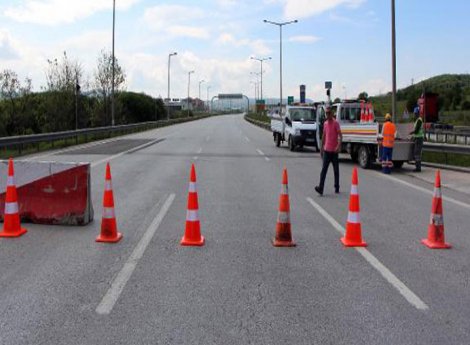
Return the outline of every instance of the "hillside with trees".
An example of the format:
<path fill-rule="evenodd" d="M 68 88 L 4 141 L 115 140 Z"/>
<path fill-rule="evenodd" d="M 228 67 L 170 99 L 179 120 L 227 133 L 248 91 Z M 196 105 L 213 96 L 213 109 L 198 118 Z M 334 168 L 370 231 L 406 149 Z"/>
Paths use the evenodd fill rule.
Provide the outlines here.
<path fill-rule="evenodd" d="M 423 91 L 436 93 L 439 95 L 438 100 L 439 113 L 442 120 L 452 123 L 464 122 L 470 124 L 470 74 L 445 74 L 436 76 L 399 90 L 397 90 L 397 113 L 399 119 L 405 111 L 412 112 L 417 102 Z M 387 93 L 389 94 L 369 97 L 372 102 L 378 116 L 382 116 L 386 113 L 391 111 L 391 92 Z"/>

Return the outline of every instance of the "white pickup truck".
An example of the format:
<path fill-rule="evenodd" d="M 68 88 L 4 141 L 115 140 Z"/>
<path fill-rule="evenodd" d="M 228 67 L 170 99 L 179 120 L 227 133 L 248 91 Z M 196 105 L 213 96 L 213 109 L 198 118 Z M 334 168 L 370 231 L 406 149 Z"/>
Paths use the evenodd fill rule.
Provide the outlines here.
<path fill-rule="evenodd" d="M 348 101 L 347 102 L 337 103 L 332 105 L 332 111 L 336 115 L 336 119 L 340 125 L 343 138 L 341 151 L 344 153 L 349 153 L 353 161 L 358 162 L 362 168 L 369 168 L 371 164 L 377 160 L 380 155 L 380 147 L 378 139 L 382 125 L 377 122 L 370 122 L 365 123 L 360 121 L 361 115 L 361 103 Z M 410 124 L 396 124 L 397 132 L 397 136 L 394 146 L 392 160 L 395 168 L 399 168 L 405 163 L 414 159 L 413 154 L 414 142 L 406 138 L 411 130 Z M 317 142 L 321 143 L 323 124 L 326 119 L 326 115 L 325 111 L 326 105 L 319 105 L 316 112 L 317 122 L 319 129 L 317 132 Z"/>
<path fill-rule="evenodd" d="M 319 150 L 317 143 L 317 131 L 315 107 L 309 106 L 287 106 L 285 116 L 279 115 L 279 111 L 272 112 L 268 115 L 271 119 L 271 128 L 273 135 L 274 141 L 277 147 L 281 146 L 281 142 L 287 141 L 290 150 L 294 151 L 297 147 L 301 148 L 304 146 L 312 146 Z"/>

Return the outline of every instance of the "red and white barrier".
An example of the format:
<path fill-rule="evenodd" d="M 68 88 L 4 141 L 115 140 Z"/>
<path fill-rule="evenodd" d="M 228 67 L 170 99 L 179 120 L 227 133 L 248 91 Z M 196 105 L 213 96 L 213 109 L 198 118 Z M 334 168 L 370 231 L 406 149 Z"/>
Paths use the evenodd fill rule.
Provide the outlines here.
<path fill-rule="evenodd" d="M 90 163 L 71 163 L 49 162 L 15 161 L 15 179 L 18 196 L 18 202 L 20 218 L 24 221 L 41 224 L 84 225 L 93 220 L 93 209 L 91 200 Z M 0 161 L 0 220 L 3 221 L 8 165 L 8 161 Z"/>

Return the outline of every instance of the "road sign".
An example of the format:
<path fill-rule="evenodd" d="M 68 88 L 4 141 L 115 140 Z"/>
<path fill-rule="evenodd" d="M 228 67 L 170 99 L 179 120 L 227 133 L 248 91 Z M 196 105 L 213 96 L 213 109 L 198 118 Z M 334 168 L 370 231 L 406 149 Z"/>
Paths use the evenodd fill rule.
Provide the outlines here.
<path fill-rule="evenodd" d="M 290 105 L 294 103 L 294 96 L 288 96 L 287 101 L 288 101 L 288 105 Z"/>
<path fill-rule="evenodd" d="M 243 94 L 219 94 L 218 97 L 219 100 L 228 99 L 243 99 Z"/>
<path fill-rule="evenodd" d="M 332 87 L 332 82 L 330 81 L 326 81 L 325 84 L 325 89 L 331 89 Z"/>

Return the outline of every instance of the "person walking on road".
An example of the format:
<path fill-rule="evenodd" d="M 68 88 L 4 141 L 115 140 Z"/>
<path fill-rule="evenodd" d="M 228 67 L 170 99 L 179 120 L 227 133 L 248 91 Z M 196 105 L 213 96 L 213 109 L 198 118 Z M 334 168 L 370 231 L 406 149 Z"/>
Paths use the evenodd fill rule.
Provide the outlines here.
<path fill-rule="evenodd" d="M 323 195 L 324 186 L 325 180 L 329 165 L 331 163 L 333 164 L 334 174 L 334 183 L 335 193 L 339 193 L 339 159 L 338 157 L 341 146 L 342 139 L 342 135 L 339 123 L 334 119 L 331 107 L 327 107 L 326 110 L 327 119 L 323 126 L 322 143 L 320 151 L 323 159 L 323 163 L 320 178 L 320 184 L 314 188 L 318 194 Z"/>
<path fill-rule="evenodd" d="M 414 172 L 421 172 L 421 161 L 424 136 L 423 120 L 420 116 L 418 106 L 414 110 L 415 120 L 414 127 L 413 131 L 408 134 L 411 134 L 414 141 L 414 151 L 415 167 Z"/>
<path fill-rule="evenodd" d="M 385 117 L 385 123 L 383 124 L 381 136 L 382 142 L 382 155 L 381 159 L 382 165 L 382 171 L 386 174 L 390 174 L 393 166 L 392 158 L 394 142 L 396 137 L 396 125 L 390 120 L 392 119 L 391 115 L 387 113 Z"/>

